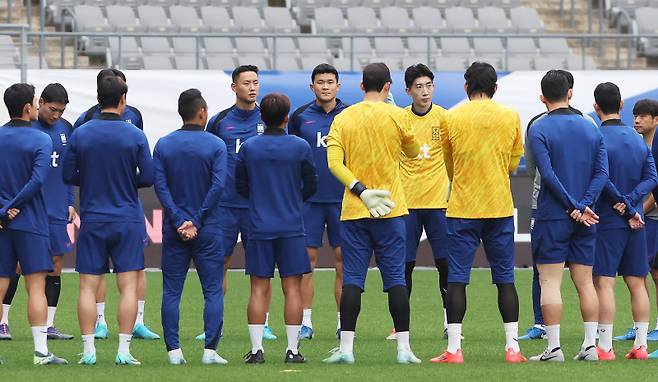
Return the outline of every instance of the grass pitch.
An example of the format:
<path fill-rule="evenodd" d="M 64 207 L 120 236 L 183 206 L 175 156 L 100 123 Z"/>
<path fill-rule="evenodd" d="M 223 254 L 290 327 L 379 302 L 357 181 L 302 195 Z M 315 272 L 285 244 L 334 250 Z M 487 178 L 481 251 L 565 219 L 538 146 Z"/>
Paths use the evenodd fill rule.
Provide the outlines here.
<path fill-rule="evenodd" d="M 370 272 L 358 324 L 355 345 L 356 365 L 325 365 L 320 362 L 337 343 L 335 336 L 336 318 L 333 294 L 333 272 L 316 272 L 316 289 L 313 319 L 315 339 L 302 342 L 300 349 L 309 362 L 304 365 L 286 366 L 283 361 L 286 342 L 282 316 L 282 297 L 278 280 L 274 280 L 270 324 L 280 339 L 265 342 L 266 365 L 244 365 L 242 357 L 250 348 L 248 332 L 246 326 L 246 308 L 249 292 L 248 278 L 241 272 L 229 272 L 229 291 L 225 304 L 224 338 L 220 342 L 219 353 L 230 361 L 228 366 L 203 366 L 200 361 L 203 345 L 193 339 L 201 331 L 203 303 L 198 279 L 194 273 L 189 274 L 181 308 L 181 343 L 188 364 L 184 366 L 168 366 L 164 341 L 132 340 L 132 354 L 142 362 L 143 366 L 119 367 L 113 364 L 117 343 L 117 326 L 113 319 L 116 310 L 117 292 L 108 287 L 107 315 L 111 333 L 110 340 L 97 341 L 98 364 L 92 367 L 76 365 L 82 348 L 75 309 L 78 278 L 76 274 L 65 274 L 56 324 L 62 331 L 76 334 L 77 338 L 71 341 L 49 341 L 50 350 L 68 359 L 71 365 L 59 367 L 38 367 L 31 364 L 32 340 L 26 318 L 25 293 L 21 288 L 15 299 L 10 318 L 13 341 L 0 342 L 0 354 L 6 362 L 0 369 L 0 381 L 197 381 L 221 380 L 262 381 L 266 380 L 303 381 L 330 381 L 365 380 L 373 381 L 426 380 L 462 381 L 467 380 L 521 381 L 538 380 L 602 381 L 613 380 L 658 381 L 658 361 L 627 361 L 623 356 L 631 346 L 631 342 L 615 343 L 618 360 L 610 363 L 583 363 L 569 360 L 563 364 L 535 364 L 507 365 L 504 361 L 504 334 L 497 308 L 496 288 L 490 284 L 489 271 L 474 271 L 468 293 L 468 309 L 463 328 L 465 365 L 439 365 L 428 363 L 429 358 L 443 352 L 447 341 L 442 338 L 442 309 L 437 288 L 437 276 L 435 270 L 417 270 L 414 275 L 414 289 L 412 299 L 411 345 L 415 353 L 424 361 L 421 365 L 395 365 L 396 343 L 384 339 L 393 324 L 388 312 L 386 295 L 381 292 L 381 280 L 377 271 Z M 579 349 L 583 333 L 575 291 L 566 273 L 563 291 L 565 306 L 562 328 L 562 343 L 565 356 L 573 356 Z M 162 333 L 160 321 L 161 273 L 149 273 L 149 294 L 146 307 L 146 324 L 158 333 Z M 532 323 L 531 290 L 531 271 L 517 271 L 517 286 L 521 305 L 520 334 Z M 614 332 L 619 335 L 632 325 L 628 294 L 620 279 L 617 288 L 618 313 Z M 545 341 L 525 341 L 520 344 L 525 356 L 537 354 L 545 348 Z M 655 323 L 655 297 L 652 292 L 652 315 L 650 327 Z M 649 343 L 650 352 L 658 347 L 658 343 Z M 113 276 L 109 276 L 108 286 L 112 285 Z"/>

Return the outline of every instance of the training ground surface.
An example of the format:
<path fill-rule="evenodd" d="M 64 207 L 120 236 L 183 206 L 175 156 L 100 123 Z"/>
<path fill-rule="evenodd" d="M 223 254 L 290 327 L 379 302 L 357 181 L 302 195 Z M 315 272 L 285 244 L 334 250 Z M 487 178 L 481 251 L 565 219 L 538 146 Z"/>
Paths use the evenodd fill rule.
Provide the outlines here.
<path fill-rule="evenodd" d="M 658 381 L 658 361 L 629 361 L 622 358 L 632 343 L 615 343 L 618 360 L 611 363 L 589 364 L 567 360 L 564 364 L 537 364 L 507 365 L 504 361 L 504 335 L 497 307 L 496 288 L 490 284 L 489 271 L 474 271 L 471 285 L 468 290 L 468 310 L 464 323 L 464 365 L 433 365 L 427 361 L 444 350 L 447 341 L 442 339 L 442 315 L 436 272 L 432 270 L 416 270 L 412 300 L 411 344 L 415 354 L 424 361 L 421 365 L 395 365 L 396 343 L 384 339 L 392 325 L 378 272 L 370 272 L 358 324 L 355 345 L 356 365 L 325 365 L 320 362 L 337 343 L 335 336 L 335 306 L 332 294 L 333 272 L 316 272 L 316 292 L 313 321 L 317 336 L 312 340 L 302 342 L 301 351 L 309 362 L 305 365 L 287 366 L 283 362 L 286 343 L 282 315 L 282 296 L 278 280 L 275 279 L 270 324 L 280 339 L 265 343 L 266 365 L 244 365 L 242 357 L 250 348 L 248 332 L 246 326 L 246 308 L 249 291 L 248 278 L 241 272 L 229 272 L 229 292 L 225 307 L 224 337 L 220 343 L 219 353 L 230 361 L 228 366 L 201 366 L 202 343 L 193 340 L 202 328 L 202 299 L 198 280 L 195 273 L 189 273 L 181 309 L 181 344 L 188 363 L 184 366 L 168 366 L 164 341 L 132 340 L 132 354 L 144 364 L 132 367 L 113 365 L 117 342 L 117 326 L 114 320 L 117 295 L 113 287 L 114 276 L 108 278 L 109 297 L 106 311 L 111 332 L 110 340 L 97 341 L 98 364 L 92 367 L 76 365 L 82 348 L 75 310 L 78 276 L 65 273 L 56 324 L 62 331 L 75 334 L 77 338 L 71 341 L 49 341 L 50 350 L 68 359 L 71 364 L 67 366 L 38 367 L 31 364 L 32 341 L 26 320 L 25 293 L 22 287 L 16 295 L 10 318 L 14 341 L 0 342 L 0 354 L 6 361 L 0 368 L 0 381 L 29 380 L 33 382 L 60 381 L 172 381 L 195 380 L 252 381 L 275 380 L 334 381 L 361 380 L 390 382 L 420 380 L 446 381 L 485 380 L 516 381 L 539 380 L 601 381 L 605 380 Z M 566 356 L 571 357 L 579 350 L 583 332 L 575 291 L 565 273 L 563 293 L 565 308 L 562 330 L 562 344 Z M 146 307 L 146 323 L 162 335 L 160 320 L 161 274 L 149 272 L 149 294 Z M 521 306 L 520 335 L 532 321 L 531 294 L 531 271 L 517 271 L 517 285 Z M 615 334 L 620 334 L 632 325 L 628 295 L 620 278 L 618 284 L 618 318 L 615 323 Z M 543 351 L 545 341 L 527 341 L 520 344 L 526 357 Z M 652 314 L 650 328 L 656 323 L 655 298 L 652 292 Z M 649 343 L 649 351 L 658 349 L 658 343 Z"/>

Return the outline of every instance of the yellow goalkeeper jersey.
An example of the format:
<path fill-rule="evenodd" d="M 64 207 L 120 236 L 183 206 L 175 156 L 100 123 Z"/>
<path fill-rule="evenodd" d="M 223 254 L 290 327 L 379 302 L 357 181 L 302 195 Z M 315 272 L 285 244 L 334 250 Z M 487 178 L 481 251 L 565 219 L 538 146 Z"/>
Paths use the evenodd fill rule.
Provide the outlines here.
<path fill-rule="evenodd" d="M 509 173 L 516 170 L 523 150 L 519 113 L 492 100 L 477 100 L 466 102 L 446 112 L 440 126 L 445 165 L 449 177 L 452 181 L 447 211 L 447 217 L 464 218 L 497 218 L 513 216 L 514 208 L 511 191 Z"/>
<path fill-rule="evenodd" d="M 347 187 L 343 198 L 341 220 L 352 220 L 372 217 L 363 202 L 347 188 L 356 178 L 369 189 L 382 189 L 390 191 L 392 199 L 396 206 L 385 218 L 399 217 L 408 213 L 407 207 L 400 179 L 400 154 L 401 150 L 412 156 L 418 155 L 418 144 L 415 139 L 413 131 L 409 128 L 407 113 L 401 108 L 382 102 L 363 101 L 349 107 L 334 118 L 327 140 L 327 152 L 330 171 Z"/>
<path fill-rule="evenodd" d="M 401 178 L 408 209 L 445 209 L 447 205 L 447 196 L 449 182 L 445 167 L 440 136 L 440 121 L 446 110 L 433 103 L 427 114 L 421 116 L 414 113 L 411 106 L 406 108 L 410 125 L 420 146 L 420 154 L 414 158 L 409 158 L 402 154 L 401 159 Z"/>

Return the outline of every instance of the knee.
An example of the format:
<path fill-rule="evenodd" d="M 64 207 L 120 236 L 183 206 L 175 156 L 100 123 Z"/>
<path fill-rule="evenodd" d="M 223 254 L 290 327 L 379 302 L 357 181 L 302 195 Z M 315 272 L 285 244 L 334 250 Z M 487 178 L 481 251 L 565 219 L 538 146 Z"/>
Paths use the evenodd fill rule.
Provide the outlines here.
<path fill-rule="evenodd" d="M 561 294 L 560 287 L 559 283 L 549 279 L 543 279 L 541 285 L 541 305 L 545 305 L 562 304 Z"/>

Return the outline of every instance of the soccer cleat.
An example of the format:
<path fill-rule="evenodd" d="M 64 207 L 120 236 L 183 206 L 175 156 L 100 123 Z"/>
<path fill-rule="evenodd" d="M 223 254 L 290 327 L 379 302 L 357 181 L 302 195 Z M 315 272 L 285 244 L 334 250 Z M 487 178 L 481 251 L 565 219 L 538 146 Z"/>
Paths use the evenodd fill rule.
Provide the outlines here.
<path fill-rule="evenodd" d="M 574 356 L 573 360 L 578 361 L 598 361 L 598 354 L 596 346 L 592 345 L 585 349 L 581 349 L 578 354 Z"/>
<path fill-rule="evenodd" d="M 396 360 L 398 364 L 420 364 L 422 361 L 418 358 L 409 350 L 402 350 L 397 352 L 397 358 Z"/>
<path fill-rule="evenodd" d="M 305 326 L 303 325 L 300 330 L 299 335 L 299 339 L 309 339 L 309 340 L 313 338 L 314 331 L 311 327 Z"/>
<path fill-rule="evenodd" d="M 520 351 L 516 352 L 511 348 L 508 348 L 505 355 L 506 361 L 508 363 L 523 363 L 528 361 L 528 360 Z"/>
<path fill-rule="evenodd" d="M 635 340 L 636 334 L 636 328 L 629 328 L 627 332 L 624 335 L 616 336 L 613 339 L 617 341 L 631 341 Z"/>
<path fill-rule="evenodd" d="M 265 363 L 265 360 L 263 350 L 259 350 L 255 353 L 254 353 L 250 350 L 244 357 L 245 363 L 250 364 L 261 364 Z"/>
<path fill-rule="evenodd" d="M 169 352 L 168 355 L 168 363 L 171 365 L 185 365 L 186 361 L 182 353 L 182 351 L 179 351 L 178 354 L 171 354 L 177 352 Z"/>
<path fill-rule="evenodd" d="M 335 348 L 330 351 L 331 356 L 322 360 L 323 363 L 334 364 L 354 364 L 355 361 L 353 353 L 345 353 L 341 352 L 339 348 Z"/>
<path fill-rule="evenodd" d="M 53 353 L 49 353 L 45 355 L 36 351 L 34 352 L 33 363 L 35 365 L 64 365 L 68 364 L 68 361 L 62 358 L 57 357 Z"/>
<path fill-rule="evenodd" d="M 268 340 L 276 340 L 277 338 L 277 337 L 273 332 L 269 326 L 265 326 L 263 332 L 263 339 Z"/>
<path fill-rule="evenodd" d="M 4 323 L 2 324 L 0 324 L 0 340 L 12 340 L 12 336 L 11 336 L 8 324 Z"/>
<path fill-rule="evenodd" d="M 95 339 L 108 339 L 109 335 L 109 330 L 107 325 L 105 324 L 99 324 L 97 323 L 95 327 L 94 335 Z"/>
<path fill-rule="evenodd" d="M 141 365 L 141 362 L 140 362 L 136 359 L 129 353 L 117 353 L 115 360 L 115 364 L 118 365 Z"/>
<path fill-rule="evenodd" d="M 71 340 L 75 337 L 72 335 L 63 333 L 58 330 L 55 326 L 52 326 L 47 328 L 47 338 L 51 340 Z"/>
<path fill-rule="evenodd" d="M 535 362 L 564 362 L 565 360 L 564 355 L 560 347 L 555 348 L 551 350 L 548 346 L 544 351 L 544 352 L 538 355 L 530 357 L 529 360 Z"/>
<path fill-rule="evenodd" d="M 395 330 L 396 329 L 392 329 L 389 334 L 386 338 L 386 340 L 397 340 L 397 334 Z"/>
<path fill-rule="evenodd" d="M 637 348 L 633 347 L 630 352 L 625 355 L 626 359 L 647 360 L 649 357 L 646 346 L 643 345 Z"/>
<path fill-rule="evenodd" d="M 536 326 L 532 326 L 534 327 L 529 328 L 526 333 L 525 335 L 519 337 L 518 340 L 528 340 L 545 339 L 546 337 L 546 333 L 545 329 Z"/>
<path fill-rule="evenodd" d="M 306 363 L 306 361 L 302 354 L 298 352 L 299 353 L 295 354 L 290 350 L 287 350 L 284 361 L 284 363 Z"/>
<path fill-rule="evenodd" d="M 201 341 L 205 341 L 205 332 L 202 333 L 195 337 L 195 340 Z"/>
<path fill-rule="evenodd" d="M 614 361 L 616 358 L 616 356 L 613 349 L 608 350 L 610 351 L 605 352 L 598 347 L 595 349 L 597 349 L 598 357 L 599 361 Z"/>
<path fill-rule="evenodd" d="M 142 324 L 136 324 L 133 330 L 133 338 L 139 339 L 152 340 L 159 340 L 160 336 L 150 330 L 149 328 Z"/>
<path fill-rule="evenodd" d="M 647 334 L 647 341 L 658 341 L 658 329 L 654 329 Z"/>
<path fill-rule="evenodd" d="M 658 350 L 655 350 L 655 351 L 649 354 L 648 358 L 651 359 L 658 359 Z"/>
<path fill-rule="evenodd" d="M 463 354 L 461 349 L 458 349 L 456 353 L 451 353 L 446 350 L 445 352 L 438 356 L 430 359 L 430 362 L 435 363 L 443 363 L 462 364 L 464 363 Z"/>
<path fill-rule="evenodd" d="M 228 364 L 228 361 L 222 357 L 215 351 L 213 352 L 204 352 L 202 359 L 202 363 L 206 365 L 216 364 L 220 365 L 224 365 Z"/>
<path fill-rule="evenodd" d="M 97 360 L 96 358 L 96 354 L 95 352 L 93 353 L 81 354 L 81 356 L 82 356 L 78 362 L 78 364 L 83 365 L 96 365 Z"/>

